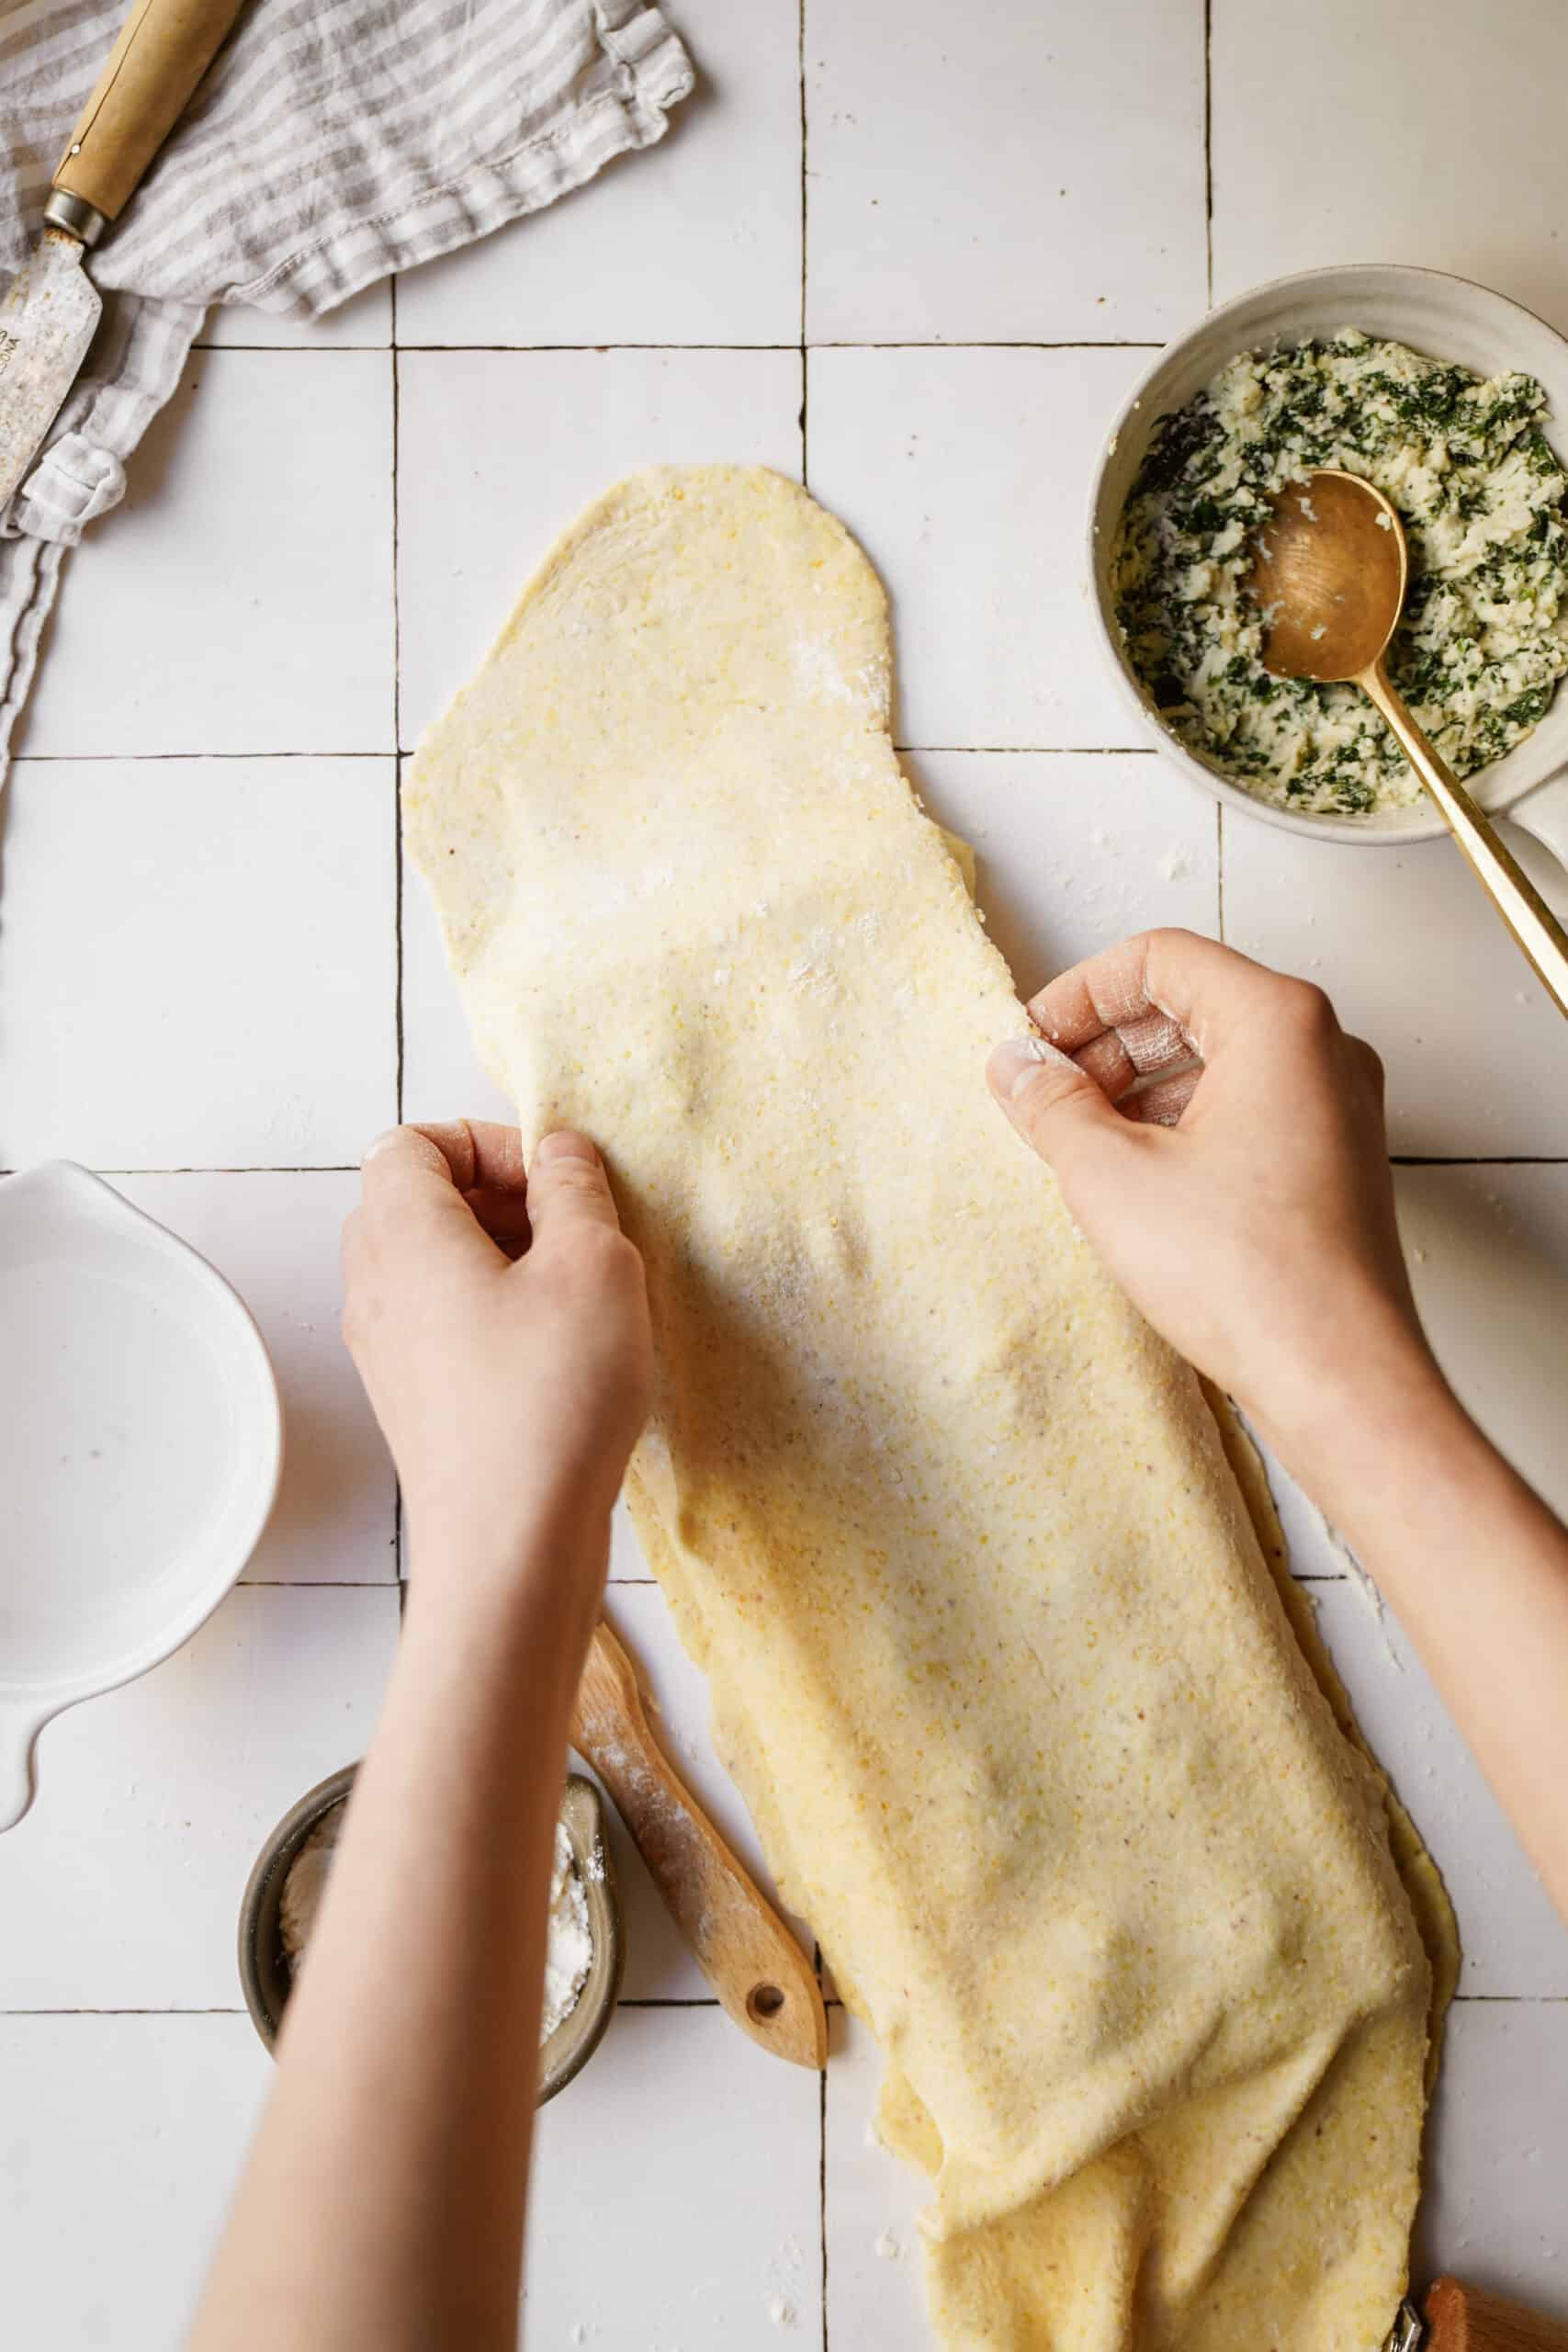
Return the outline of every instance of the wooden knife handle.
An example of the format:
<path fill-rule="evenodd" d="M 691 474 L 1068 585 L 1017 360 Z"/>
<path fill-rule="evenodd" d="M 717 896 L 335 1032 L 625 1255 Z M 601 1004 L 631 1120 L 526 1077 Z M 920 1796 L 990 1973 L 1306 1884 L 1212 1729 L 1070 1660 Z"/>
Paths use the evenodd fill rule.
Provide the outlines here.
<path fill-rule="evenodd" d="M 116 220 L 182 112 L 239 13 L 244 0 L 135 0 L 100 76 L 75 125 L 53 179 L 54 189 L 75 197 L 109 220 Z"/>
<path fill-rule="evenodd" d="M 1554 2320 L 1446 2276 L 1436 2279 L 1426 2297 L 1425 2314 L 1427 2324 L 1427 2352 L 1568 2352 L 1568 2323 Z"/>
<path fill-rule="evenodd" d="M 635 1668 L 608 1625 L 597 1627 L 579 1689 L 572 1741 L 606 1784 L 655 1883 L 727 2013 L 761 2049 L 818 2071 L 827 2064 L 827 2023 L 820 1988 L 809 1960 L 674 1770 L 650 1726 Z"/>

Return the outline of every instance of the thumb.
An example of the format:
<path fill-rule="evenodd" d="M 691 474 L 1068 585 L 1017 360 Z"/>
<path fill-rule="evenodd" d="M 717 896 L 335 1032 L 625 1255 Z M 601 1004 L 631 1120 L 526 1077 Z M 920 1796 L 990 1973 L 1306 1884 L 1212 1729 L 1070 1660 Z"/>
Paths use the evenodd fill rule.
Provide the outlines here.
<path fill-rule="evenodd" d="M 1072 1058 L 1039 1035 L 1005 1039 L 991 1054 L 986 1073 L 994 1096 L 1017 1131 L 1042 1159 L 1059 1170 L 1061 1160 L 1086 1143 L 1114 1141 L 1125 1125 L 1099 1085 Z"/>
<path fill-rule="evenodd" d="M 533 1250 L 552 1252 L 570 1241 L 572 1232 L 592 1226 L 619 1231 L 618 1215 L 602 1159 L 591 1139 L 574 1130 L 558 1130 L 544 1136 L 536 1148 L 527 1177 L 526 1207 Z"/>

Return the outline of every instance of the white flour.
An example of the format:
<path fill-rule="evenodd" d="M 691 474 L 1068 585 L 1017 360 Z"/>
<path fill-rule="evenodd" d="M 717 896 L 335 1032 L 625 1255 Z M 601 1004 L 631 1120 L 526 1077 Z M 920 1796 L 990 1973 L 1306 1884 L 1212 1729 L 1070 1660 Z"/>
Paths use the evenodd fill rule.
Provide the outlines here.
<path fill-rule="evenodd" d="M 292 1860 L 283 1887 L 278 1914 L 283 1950 L 292 1971 L 297 1971 L 311 1931 L 342 1830 L 346 1807 L 341 1800 L 316 1822 Z"/>
<path fill-rule="evenodd" d="M 562 2024 L 575 2007 L 593 1959 L 593 1944 L 589 1923 L 585 1891 L 567 1829 L 558 1821 L 550 1892 L 544 1995 L 540 2036 L 542 2042 Z"/>
<path fill-rule="evenodd" d="M 543 2008 L 540 2034 L 542 2043 L 574 2010 L 592 1962 L 594 1951 L 583 1882 L 566 1827 L 558 1820 L 550 1890 Z M 284 1883 L 278 1918 L 283 1949 L 293 1973 L 298 1972 L 313 1928 L 345 1818 L 345 1804 L 341 1801 L 315 1825 L 295 1856 Z M 591 1873 L 603 1876 L 603 1864 L 595 1857 L 590 1865 Z"/>

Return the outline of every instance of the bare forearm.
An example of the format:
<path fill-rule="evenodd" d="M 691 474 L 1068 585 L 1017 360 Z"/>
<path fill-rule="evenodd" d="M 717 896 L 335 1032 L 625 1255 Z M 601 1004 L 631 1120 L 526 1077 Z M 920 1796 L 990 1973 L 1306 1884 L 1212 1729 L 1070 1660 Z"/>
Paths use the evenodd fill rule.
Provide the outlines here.
<path fill-rule="evenodd" d="M 525 2192 L 535 2097 L 547 1887 L 572 1697 L 603 1575 L 607 1533 L 602 1523 L 563 1533 L 547 1519 L 520 1541 L 524 1557 L 445 1559 L 417 1547 L 404 1638 L 381 1721 L 355 1787 L 347 1832 L 280 2043 L 278 2077 L 193 2340 L 197 2352 L 266 2342 L 281 2348 L 513 2345 Z"/>
<path fill-rule="evenodd" d="M 1471 1420 L 1429 1361 L 1408 1348 L 1373 1360 L 1322 1414 L 1270 1435 L 1288 1464 L 1346 1536 L 1401 1619 L 1560 1910 L 1568 1915 L 1568 1532 Z"/>

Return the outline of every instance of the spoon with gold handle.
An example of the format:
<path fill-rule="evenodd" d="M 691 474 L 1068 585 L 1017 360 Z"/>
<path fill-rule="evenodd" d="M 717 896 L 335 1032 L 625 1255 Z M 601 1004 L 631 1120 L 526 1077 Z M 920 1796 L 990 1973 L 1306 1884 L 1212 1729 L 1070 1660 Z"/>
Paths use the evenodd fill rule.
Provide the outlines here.
<path fill-rule="evenodd" d="M 1272 674 L 1320 683 L 1354 682 L 1369 695 L 1393 731 L 1520 948 L 1562 1012 L 1568 1015 L 1568 936 L 1468 790 L 1455 778 L 1412 717 L 1387 673 L 1386 654 L 1404 605 L 1408 583 L 1409 554 L 1400 517 L 1387 498 L 1370 482 L 1341 470 L 1324 469 L 1284 486 L 1256 536 L 1247 588 L 1266 616 L 1262 660 Z"/>

